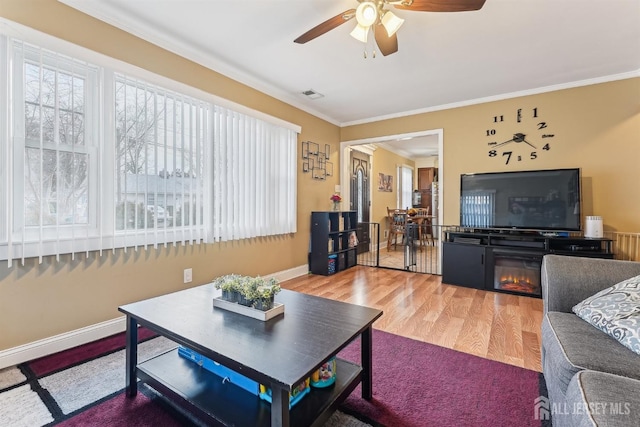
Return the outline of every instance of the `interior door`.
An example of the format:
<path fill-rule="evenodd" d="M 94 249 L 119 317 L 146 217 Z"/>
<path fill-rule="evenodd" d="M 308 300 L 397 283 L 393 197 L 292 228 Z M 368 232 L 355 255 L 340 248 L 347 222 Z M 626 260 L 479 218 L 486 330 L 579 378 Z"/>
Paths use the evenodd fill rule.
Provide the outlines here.
<path fill-rule="evenodd" d="M 358 223 L 370 221 L 370 192 L 369 188 L 370 182 L 369 172 L 370 156 L 352 149 L 350 163 L 351 167 L 350 186 L 350 209 L 357 211 L 357 219 Z M 368 252 L 370 243 L 369 224 L 358 227 L 358 245 L 357 254 Z"/>

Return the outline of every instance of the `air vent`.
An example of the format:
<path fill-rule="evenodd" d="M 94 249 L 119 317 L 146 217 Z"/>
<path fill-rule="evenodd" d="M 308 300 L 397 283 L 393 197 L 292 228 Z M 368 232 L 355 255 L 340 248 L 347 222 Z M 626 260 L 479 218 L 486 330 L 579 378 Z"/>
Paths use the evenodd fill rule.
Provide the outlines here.
<path fill-rule="evenodd" d="M 312 89 L 310 89 L 302 92 L 302 94 L 310 98 L 311 99 L 316 99 L 324 97 L 325 96 L 317 92 Z"/>

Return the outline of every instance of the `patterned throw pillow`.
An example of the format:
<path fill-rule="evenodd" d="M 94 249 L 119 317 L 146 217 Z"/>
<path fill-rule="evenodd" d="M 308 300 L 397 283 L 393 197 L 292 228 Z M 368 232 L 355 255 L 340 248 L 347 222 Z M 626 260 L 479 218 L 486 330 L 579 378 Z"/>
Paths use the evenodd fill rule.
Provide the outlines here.
<path fill-rule="evenodd" d="M 601 291 L 579 303 L 572 308 L 573 312 L 581 318 L 597 328 L 608 334 L 636 353 L 640 355 L 640 275 L 621 282 L 611 287 Z"/>

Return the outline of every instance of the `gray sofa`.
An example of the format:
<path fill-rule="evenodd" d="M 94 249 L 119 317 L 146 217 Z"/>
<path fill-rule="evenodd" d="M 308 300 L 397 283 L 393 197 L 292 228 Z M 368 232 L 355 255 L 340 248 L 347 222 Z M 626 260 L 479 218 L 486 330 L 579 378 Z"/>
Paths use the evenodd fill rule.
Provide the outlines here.
<path fill-rule="evenodd" d="M 640 262 L 635 262 L 552 255 L 548 255 L 543 258 L 542 275 L 542 290 L 544 313 L 542 328 L 542 366 L 550 401 L 550 410 L 553 426 L 640 426 L 640 356 L 621 344 L 616 340 L 578 317 L 572 311 L 573 306 L 588 297 L 623 280 L 640 275 Z"/>

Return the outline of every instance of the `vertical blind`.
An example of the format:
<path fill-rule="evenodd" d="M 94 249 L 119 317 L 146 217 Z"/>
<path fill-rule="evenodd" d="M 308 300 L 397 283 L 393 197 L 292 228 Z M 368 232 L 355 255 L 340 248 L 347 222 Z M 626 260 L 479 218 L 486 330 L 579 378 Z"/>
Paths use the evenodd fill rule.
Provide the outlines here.
<path fill-rule="evenodd" d="M 214 174 L 213 239 L 223 241 L 296 232 L 296 162 L 297 136 L 296 132 L 220 106 L 215 106 L 214 139 Z"/>

